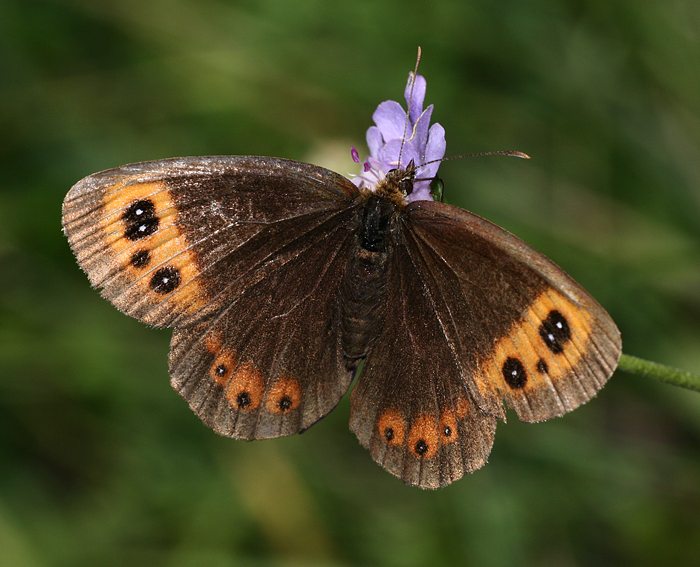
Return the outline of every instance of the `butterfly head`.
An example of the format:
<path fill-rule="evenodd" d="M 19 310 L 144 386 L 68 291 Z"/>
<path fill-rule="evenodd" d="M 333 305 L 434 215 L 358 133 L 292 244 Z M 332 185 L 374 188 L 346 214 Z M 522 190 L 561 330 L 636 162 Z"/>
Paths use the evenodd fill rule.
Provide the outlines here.
<path fill-rule="evenodd" d="M 416 167 L 414 161 L 411 160 L 406 168 L 397 168 L 389 171 L 386 176 L 386 183 L 395 186 L 397 190 L 401 192 L 404 197 L 408 197 L 413 192 L 416 175 Z"/>

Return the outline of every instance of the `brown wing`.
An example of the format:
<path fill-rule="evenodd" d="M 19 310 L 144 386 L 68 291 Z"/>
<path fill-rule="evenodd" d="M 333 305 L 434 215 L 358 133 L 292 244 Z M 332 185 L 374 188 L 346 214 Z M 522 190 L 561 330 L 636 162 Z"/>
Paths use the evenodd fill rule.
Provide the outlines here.
<path fill-rule="evenodd" d="M 289 261 L 241 293 L 216 316 L 193 326 L 175 329 L 171 343 L 170 370 L 172 385 L 188 402 L 193 411 L 209 426 L 222 435 L 238 438 L 255 439 L 281 436 L 304 430 L 333 408 L 348 388 L 353 375 L 345 367 L 340 341 L 337 302 L 339 285 L 344 275 L 354 228 L 351 210 L 332 224 L 308 232 Z"/>
<path fill-rule="evenodd" d="M 94 174 L 78 182 L 68 193 L 63 203 L 63 226 L 74 254 L 93 285 L 101 290 L 103 296 L 124 312 L 154 326 L 182 326 L 214 313 L 256 282 L 266 277 L 301 249 L 297 244 L 301 240 L 308 249 L 313 243 L 305 237 L 309 231 L 338 222 L 338 216 L 351 205 L 358 190 L 344 178 L 320 167 L 275 158 L 235 157 L 180 158 L 134 164 Z"/>
<path fill-rule="evenodd" d="M 605 383 L 614 371 L 621 352 L 620 333 L 606 311 L 584 290 L 556 265 L 501 228 L 462 209 L 434 202 L 418 202 L 408 207 L 406 236 L 411 256 L 419 267 L 421 278 L 435 302 L 436 311 L 452 353 L 461 363 L 475 400 L 483 410 L 501 416 L 500 400 L 505 399 L 522 420 L 534 422 L 561 415 L 588 401 Z"/>
<path fill-rule="evenodd" d="M 503 398 L 524 421 L 540 421 L 566 413 L 590 399 L 603 386 L 615 368 L 621 349 L 620 334 L 608 314 L 581 288 L 559 268 L 506 231 L 466 211 L 436 202 L 418 201 L 406 207 L 395 245 L 397 251 L 386 321 L 381 334 L 368 357 L 365 371 L 353 393 L 351 427 L 376 461 L 405 482 L 427 488 L 445 485 L 485 463 L 493 438 L 496 417 L 504 418 Z"/>
<path fill-rule="evenodd" d="M 240 438 L 262 438 L 289 434 L 306 428 L 330 410 L 346 390 L 352 377 L 344 365 L 336 331 L 336 294 L 349 256 L 348 248 L 356 226 L 356 188 L 344 178 L 319 167 L 273 158 L 245 157 L 181 158 L 133 165 L 89 176 L 72 188 L 64 203 L 64 228 L 72 248 L 91 282 L 119 309 L 152 325 L 176 327 L 171 344 L 170 367 L 172 385 L 206 424 L 222 434 Z"/>
<path fill-rule="evenodd" d="M 389 271 L 387 308 L 381 334 L 373 345 L 358 383 L 352 392 L 350 426 L 363 446 L 369 449 L 374 460 L 391 473 L 409 484 L 427 488 L 436 488 L 450 483 L 485 464 L 493 442 L 496 419 L 485 414 L 474 404 L 458 360 L 454 357 L 435 311 L 434 299 L 407 247 L 401 244 L 401 235 L 395 246 Z"/>

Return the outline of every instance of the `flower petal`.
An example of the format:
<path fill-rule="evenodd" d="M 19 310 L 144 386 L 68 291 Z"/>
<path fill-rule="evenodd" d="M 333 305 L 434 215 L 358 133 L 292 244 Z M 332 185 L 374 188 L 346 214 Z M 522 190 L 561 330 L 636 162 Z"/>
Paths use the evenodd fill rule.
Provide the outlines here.
<path fill-rule="evenodd" d="M 383 165 L 385 172 L 398 167 L 399 152 L 401 155 L 401 167 L 406 167 L 412 159 L 415 164 L 419 164 L 421 157 L 417 147 L 410 143 L 404 143 L 402 148 L 402 142 L 399 138 L 391 141 L 384 146 L 380 153 L 380 160 Z"/>
<path fill-rule="evenodd" d="M 381 149 L 378 158 L 383 165 L 386 172 L 397 167 L 398 165 L 398 156 L 401 146 L 401 139 L 395 139 L 386 143 Z"/>
<path fill-rule="evenodd" d="M 406 201 L 410 203 L 410 202 L 422 200 L 433 200 L 432 195 L 430 189 L 430 182 L 418 182 L 414 184 L 414 188 L 412 192 L 406 197 Z"/>
<path fill-rule="evenodd" d="M 404 95 L 409 111 L 409 115 L 412 123 L 416 122 L 422 111 L 427 87 L 426 79 L 421 75 L 415 75 L 415 85 L 413 81 L 414 72 L 410 72 L 405 90 Z"/>
<path fill-rule="evenodd" d="M 377 126 L 371 126 L 366 133 L 366 140 L 371 156 L 378 157 L 380 149 L 383 143 L 382 134 Z"/>
<path fill-rule="evenodd" d="M 422 163 L 436 162 L 421 168 L 420 177 L 434 177 L 441 163 L 435 160 L 440 160 L 444 157 L 446 149 L 445 130 L 439 123 L 435 123 L 430 128 L 424 154 L 422 157 Z"/>
<path fill-rule="evenodd" d="M 373 115 L 373 119 L 381 134 L 385 142 L 395 139 L 400 139 L 403 135 L 406 123 L 406 114 L 399 103 L 395 101 L 384 101 L 378 106 Z"/>
<path fill-rule="evenodd" d="M 430 121 L 433 110 L 433 105 L 430 105 L 422 112 L 417 121 L 413 126 L 412 140 L 416 145 L 418 147 L 424 147 L 427 143 Z"/>

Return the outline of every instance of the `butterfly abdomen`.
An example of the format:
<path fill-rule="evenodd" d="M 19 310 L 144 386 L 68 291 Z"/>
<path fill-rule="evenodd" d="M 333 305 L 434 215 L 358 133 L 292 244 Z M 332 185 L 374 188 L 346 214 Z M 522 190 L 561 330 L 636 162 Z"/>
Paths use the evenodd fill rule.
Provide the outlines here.
<path fill-rule="evenodd" d="M 371 195 L 364 204 L 357 234 L 356 243 L 344 278 L 340 297 L 342 326 L 341 331 L 343 351 L 348 367 L 353 367 L 360 358 L 366 356 L 373 338 L 377 335 L 384 313 L 388 261 L 391 251 L 389 235 L 396 210 L 395 205 L 386 199 Z"/>

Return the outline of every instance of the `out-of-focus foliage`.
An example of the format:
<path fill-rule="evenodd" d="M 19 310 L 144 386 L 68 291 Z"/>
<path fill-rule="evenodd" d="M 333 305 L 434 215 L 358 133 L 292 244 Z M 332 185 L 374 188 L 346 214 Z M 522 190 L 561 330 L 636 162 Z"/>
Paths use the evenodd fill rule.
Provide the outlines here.
<path fill-rule="evenodd" d="M 348 148 L 361 145 L 373 109 L 381 99 L 399 99 L 419 43 L 424 49 L 422 72 L 428 79 L 428 102 L 436 103 L 434 118 L 447 128 L 448 153 L 515 148 L 531 153 L 533 160 L 488 159 L 447 162 L 442 167 L 447 200 L 495 220 L 549 255 L 592 292 L 619 322 L 627 352 L 697 370 L 700 365 L 700 3 L 689 0 L 399 2 L 184 1 L 2 0 L 0 14 L 0 564 L 10 566 L 73 565 L 511 565 L 692 564 L 699 557 L 700 463 L 700 395 L 621 374 L 591 403 L 565 418 L 534 426 L 512 420 L 500 426 L 489 466 L 442 491 L 429 493 L 408 488 L 376 466 L 347 430 L 348 401 L 302 436 L 253 444 L 222 439 L 206 429 L 168 385 L 166 358 L 169 332 L 150 329 L 120 314 L 89 288 L 60 231 L 60 203 L 69 186 L 88 173 L 128 162 L 197 154 L 266 154 L 313 161 L 346 173 L 354 170 Z"/>

